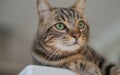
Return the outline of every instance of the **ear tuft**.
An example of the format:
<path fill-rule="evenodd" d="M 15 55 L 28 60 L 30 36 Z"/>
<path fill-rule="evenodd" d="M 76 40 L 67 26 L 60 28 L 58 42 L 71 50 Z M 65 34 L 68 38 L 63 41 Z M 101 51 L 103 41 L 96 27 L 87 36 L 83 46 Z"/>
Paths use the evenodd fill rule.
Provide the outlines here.
<path fill-rule="evenodd" d="M 84 14 L 85 10 L 86 2 L 86 0 L 77 0 L 73 6 L 72 8 L 74 8 L 80 11 L 80 13 Z"/>

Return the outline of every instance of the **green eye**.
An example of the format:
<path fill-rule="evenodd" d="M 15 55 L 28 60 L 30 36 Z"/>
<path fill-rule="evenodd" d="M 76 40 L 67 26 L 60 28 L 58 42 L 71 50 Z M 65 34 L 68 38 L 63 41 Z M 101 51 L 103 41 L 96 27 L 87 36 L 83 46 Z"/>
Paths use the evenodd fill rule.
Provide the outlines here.
<path fill-rule="evenodd" d="M 85 27 L 85 23 L 82 21 L 81 20 L 78 24 L 79 29 L 83 29 Z"/>
<path fill-rule="evenodd" d="M 60 30 L 64 30 L 65 26 L 65 25 L 61 23 L 58 23 L 55 25 L 56 29 Z"/>

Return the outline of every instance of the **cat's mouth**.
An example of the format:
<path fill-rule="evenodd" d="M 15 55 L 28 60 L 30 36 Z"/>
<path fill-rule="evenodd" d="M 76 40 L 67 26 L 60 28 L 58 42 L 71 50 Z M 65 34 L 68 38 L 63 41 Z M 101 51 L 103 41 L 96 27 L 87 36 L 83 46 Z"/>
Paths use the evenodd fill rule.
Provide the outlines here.
<path fill-rule="evenodd" d="M 78 44 L 77 39 L 74 43 L 67 45 L 70 46 L 79 45 L 79 42 Z"/>
<path fill-rule="evenodd" d="M 65 42 L 58 41 L 55 46 L 57 47 L 55 48 L 57 48 L 64 51 L 74 51 L 79 49 L 80 48 L 80 44 L 78 40 L 73 40 L 69 41 L 63 41 Z"/>

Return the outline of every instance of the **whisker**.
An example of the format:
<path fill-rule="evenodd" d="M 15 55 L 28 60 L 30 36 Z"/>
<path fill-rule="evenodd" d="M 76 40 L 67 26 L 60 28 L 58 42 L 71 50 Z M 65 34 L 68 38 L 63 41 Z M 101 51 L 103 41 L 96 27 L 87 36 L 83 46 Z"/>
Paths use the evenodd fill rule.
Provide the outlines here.
<path fill-rule="evenodd" d="M 58 55 L 58 50 L 56 48 L 55 54 Z M 53 56 L 53 60 L 56 59 L 56 56 Z"/>
<path fill-rule="evenodd" d="M 46 66 L 49 62 L 49 60 L 52 56 L 53 58 L 53 55 L 56 53 L 57 49 L 56 49 L 53 51 L 48 55 L 46 56 L 49 56 L 45 64 Z"/>

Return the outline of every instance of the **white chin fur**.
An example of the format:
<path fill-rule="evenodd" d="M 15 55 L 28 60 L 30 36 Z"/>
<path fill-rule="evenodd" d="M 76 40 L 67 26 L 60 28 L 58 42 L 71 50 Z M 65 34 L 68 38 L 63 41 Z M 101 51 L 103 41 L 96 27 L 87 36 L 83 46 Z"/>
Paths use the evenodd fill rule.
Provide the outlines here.
<path fill-rule="evenodd" d="M 65 45 L 61 43 L 57 43 L 56 46 L 58 49 L 65 51 L 74 51 L 80 48 L 80 45 L 79 44 L 75 44 L 70 46 Z"/>

